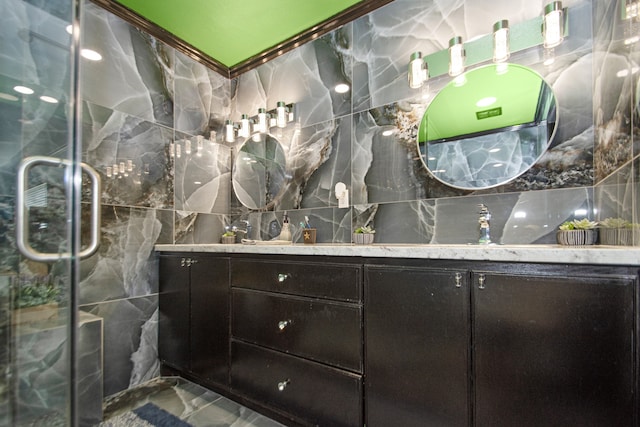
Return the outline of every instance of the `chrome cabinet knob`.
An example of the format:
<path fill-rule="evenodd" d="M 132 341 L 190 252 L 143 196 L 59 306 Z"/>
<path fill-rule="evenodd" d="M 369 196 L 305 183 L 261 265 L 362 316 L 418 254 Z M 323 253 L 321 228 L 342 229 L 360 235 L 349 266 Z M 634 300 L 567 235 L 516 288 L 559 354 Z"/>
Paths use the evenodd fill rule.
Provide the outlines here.
<path fill-rule="evenodd" d="M 278 322 L 278 328 L 281 332 L 282 331 L 288 326 L 293 323 L 291 320 L 285 320 Z"/>
<path fill-rule="evenodd" d="M 278 383 L 277 387 L 280 392 L 284 391 L 287 386 L 289 385 L 290 381 L 289 379 L 286 380 Z"/>

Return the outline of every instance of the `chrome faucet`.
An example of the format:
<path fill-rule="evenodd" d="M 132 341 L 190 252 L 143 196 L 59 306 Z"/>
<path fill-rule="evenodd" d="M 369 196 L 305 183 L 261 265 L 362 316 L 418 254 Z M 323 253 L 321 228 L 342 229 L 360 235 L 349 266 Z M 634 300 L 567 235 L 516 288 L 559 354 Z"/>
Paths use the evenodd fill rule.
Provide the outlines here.
<path fill-rule="evenodd" d="M 229 229 L 234 232 L 244 234 L 246 239 L 251 239 L 252 230 L 252 226 L 248 220 L 241 220 L 240 222 L 244 224 L 246 228 L 240 228 L 237 226 L 226 227 L 224 228 Z"/>
<path fill-rule="evenodd" d="M 480 228 L 479 239 L 479 244 L 487 244 L 491 243 L 490 232 L 490 226 L 491 214 L 487 206 L 481 203 L 482 204 L 478 204 L 479 212 L 478 212 L 480 216 L 478 220 Z"/>

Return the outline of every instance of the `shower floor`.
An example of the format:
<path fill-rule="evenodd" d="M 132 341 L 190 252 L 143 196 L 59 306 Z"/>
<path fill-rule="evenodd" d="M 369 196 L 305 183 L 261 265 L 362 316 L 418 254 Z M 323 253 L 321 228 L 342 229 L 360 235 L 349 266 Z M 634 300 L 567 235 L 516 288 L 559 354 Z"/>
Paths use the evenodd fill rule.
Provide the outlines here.
<path fill-rule="evenodd" d="M 149 402 L 180 418 L 195 427 L 214 426 L 218 427 L 229 426 L 256 427 L 282 427 L 283 425 L 236 403 L 214 392 L 179 377 L 160 377 L 105 399 L 104 408 L 104 421 L 142 406 Z"/>

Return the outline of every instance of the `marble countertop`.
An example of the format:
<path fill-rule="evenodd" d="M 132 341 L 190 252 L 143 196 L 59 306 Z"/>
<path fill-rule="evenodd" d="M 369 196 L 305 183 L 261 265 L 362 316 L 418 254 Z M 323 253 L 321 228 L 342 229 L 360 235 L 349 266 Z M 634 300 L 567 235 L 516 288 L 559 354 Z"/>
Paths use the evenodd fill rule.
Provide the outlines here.
<path fill-rule="evenodd" d="M 342 244 L 300 244 L 278 245 L 210 244 L 192 244 L 156 245 L 155 250 L 162 252 L 198 252 L 252 254 L 302 255 L 373 257 L 464 260 L 577 264 L 622 265 L 640 265 L 640 247 L 606 246 L 587 246 L 575 247 L 555 245 L 486 245 L 442 244 L 383 244 L 366 245 Z"/>

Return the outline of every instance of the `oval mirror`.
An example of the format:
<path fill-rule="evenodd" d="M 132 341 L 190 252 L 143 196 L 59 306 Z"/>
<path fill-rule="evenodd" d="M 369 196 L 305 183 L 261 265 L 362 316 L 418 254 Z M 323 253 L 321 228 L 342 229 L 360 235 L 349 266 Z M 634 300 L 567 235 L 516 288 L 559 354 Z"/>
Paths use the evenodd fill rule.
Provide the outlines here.
<path fill-rule="evenodd" d="M 418 147 L 424 165 L 436 179 L 455 188 L 473 190 L 493 187 L 507 183 L 527 171 L 543 154 L 551 141 L 556 125 L 556 101 L 551 88 L 539 74 L 526 67 L 514 64 L 493 64 L 468 71 L 450 82 L 438 94 L 428 107 L 421 121 L 418 131 Z"/>
<path fill-rule="evenodd" d="M 232 185 L 237 198 L 243 205 L 251 209 L 269 209 L 278 199 L 284 190 L 287 178 L 286 171 L 286 160 L 284 151 L 279 141 L 270 134 L 260 133 L 255 133 L 243 143 L 238 151 L 233 170 Z"/>

